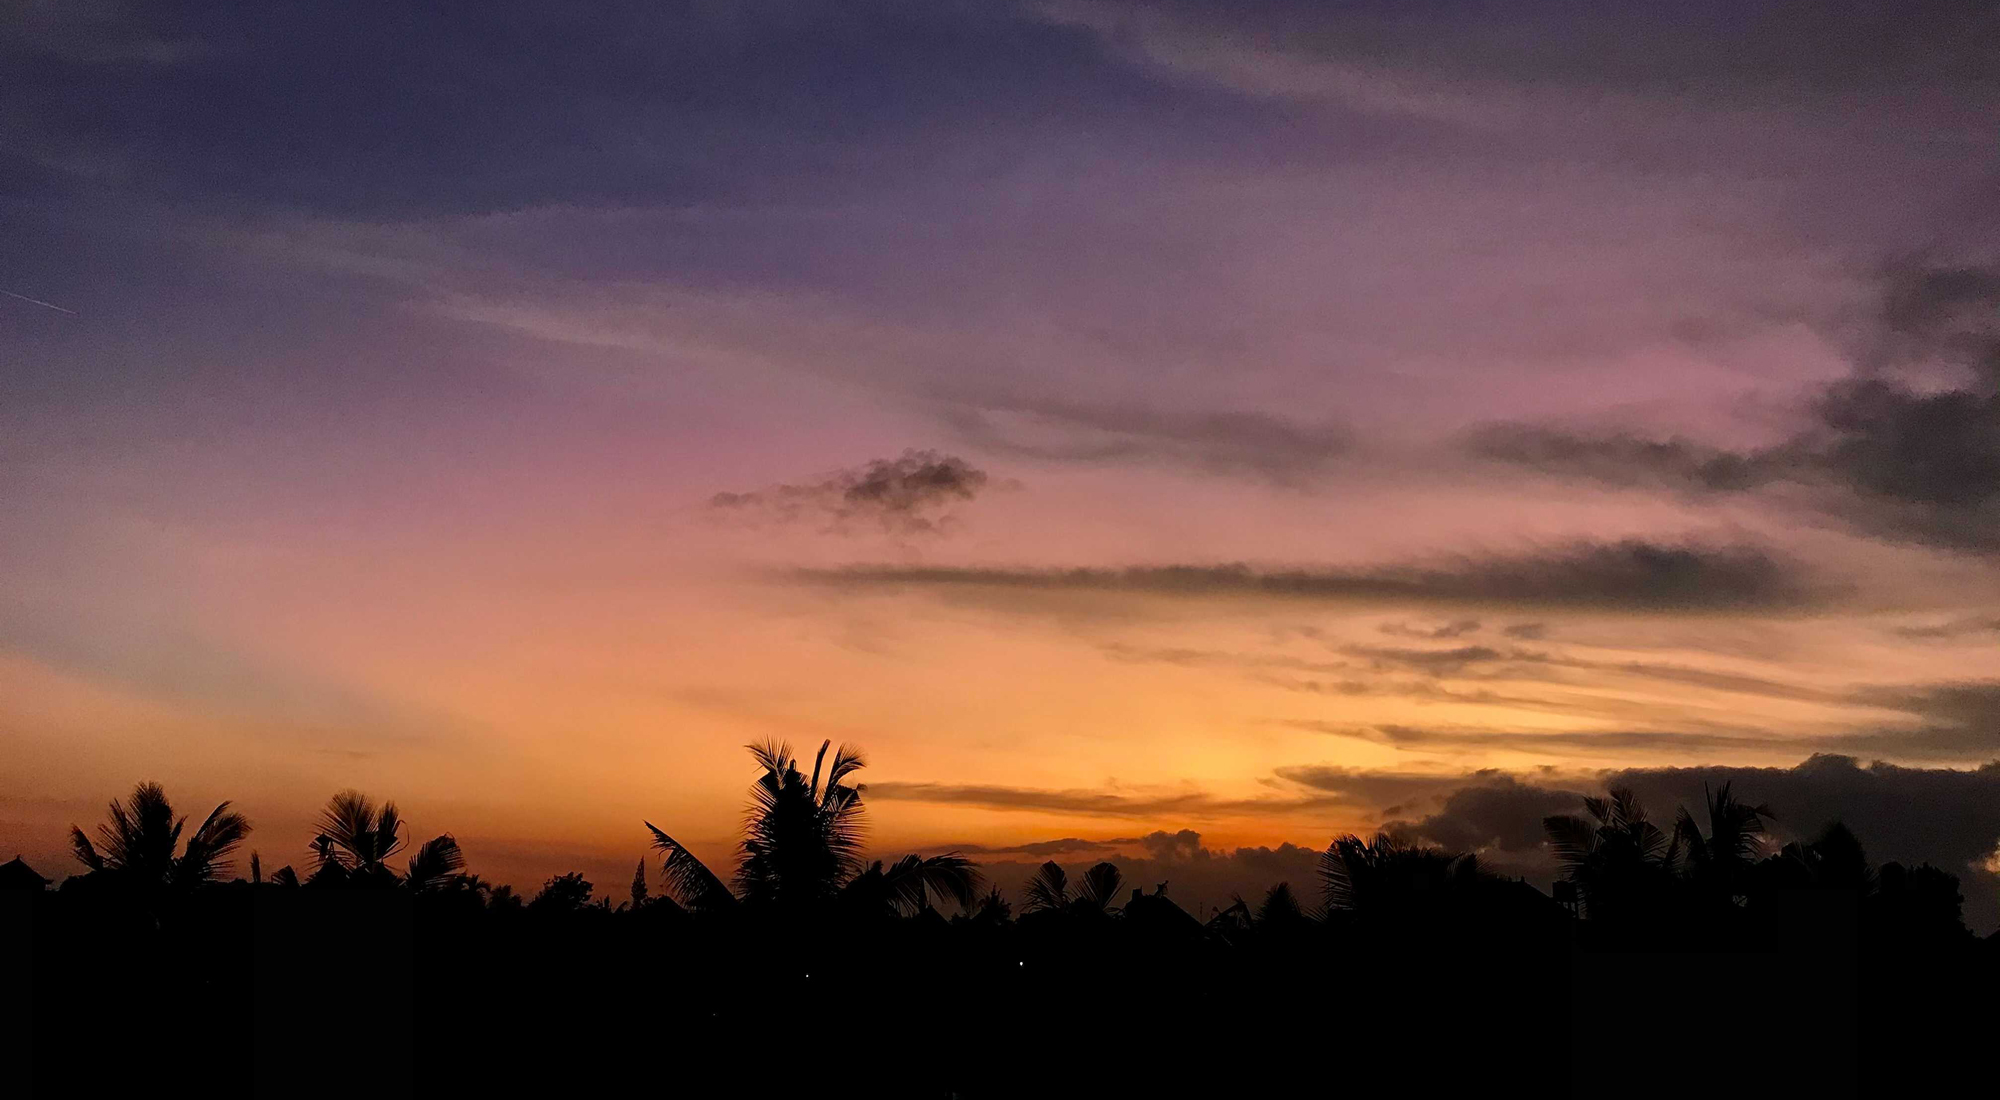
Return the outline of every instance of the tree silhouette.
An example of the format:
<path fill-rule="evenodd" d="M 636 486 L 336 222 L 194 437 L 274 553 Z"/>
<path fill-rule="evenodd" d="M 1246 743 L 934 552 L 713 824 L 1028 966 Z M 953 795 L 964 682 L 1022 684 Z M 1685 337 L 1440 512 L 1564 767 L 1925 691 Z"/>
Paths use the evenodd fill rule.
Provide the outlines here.
<path fill-rule="evenodd" d="M 590 901 L 593 885 L 578 872 L 571 872 L 548 879 L 542 889 L 529 904 L 530 909 L 537 912 L 573 912 L 583 909 Z"/>
<path fill-rule="evenodd" d="M 749 747 L 764 772 L 752 788 L 753 804 L 747 818 L 737 882 L 745 901 L 809 907 L 829 900 L 845 880 L 860 870 L 858 853 L 862 842 L 861 787 L 841 782 L 866 764 L 859 751 L 845 744 L 838 749 L 822 783 L 822 768 L 831 741 L 826 741 L 817 755 L 810 782 L 800 772 L 789 745 L 777 741 Z"/>
<path fill-rule="evenodd" d="M 1272 930 L 1292 928 L 1305 923 L 1307 919 L 1288 883 L 1281 882 L 1268 890 L 1255 915 L 1255 922 L 1258 927 Z"/>
<path fill-rule="evenodd" d="M 1077 884 L 1077 891 L 1071 905 L 1072 909 L 1089 913 L 1104 914 L 1113 910 L 1122 885 L 1122 874 L 1115 864 L 1105 861 L 1094 865 L 1086 871 Z"/>
<path fill-rule="evenodd" d="M 630 906 L 635 909 L 642 907 L 647 903 L 649 892 L 646 876 L 646 861 L 642 858 L 638 861 L 630 889 Z"/>
<path fill-rule="evenodd" d="M 1068 906 L 1070 899 L 1066 871 L 1052 859 L 1044 863 L 1030 879 L 1026 885 L 1023 906 L 1024 913 L 1061 911 Z"/>
<path fill-rule="evenodd" d="M 1042 865 L 1026 885 L 1023 913 L 1059 912 L 1103 915 L 1113 911 L 1122 881 L 1122 874 L 1115 864 L 1105 861 L 1092 866 L 1079 878 L 1073 894 L 1066 873 L 1054 860 Z"/>
<path fill-rule="evenodd" d="M 1322 854 L 1319 869 L 1325 907 L 1329 913 L 1348 913 L 1370 917 L 1412 914 L 1424 909 L 1434 909 L 1463 892 L 1463 888 L 1485 879 L 1475 857 L 1429 846 L 1408 843 L 1385 832 L 1366 840 L 1352 834 L 1337 837 Z"/>
<path fill-rule="evenodd" d="M 403 883 L 407 888 L 417 891 L 433 890 L 443 888 L 464 877 L 462 873 L 465 863 L 461 850 L 453 837 L 447 834 L 432 839 L 421 846 L 408 863 Z"/>
<path fill-rule="evenodd" d="M 1706 835 L 1685 806 L 1678 810 L 1674 838 L 1684 852 L 1693 886 L 1709 897 L 1729 904 L 1746 894 L 1751 868 L 1762 853 L 1766 820 L 1775 817 L 1766 805 L 1751 806 L 1733 797 L 1730 783 L 1712 791 L 1704 783 L 1704 803 L 1708 824 Z"/>
<path fill-rule="evenodd" d="M 951 899 L 962 910 L 971 910 L 982 878 L 970 861 L 953 853 L 925 858 L 911 854 L 886 867 L 879 860 L 848 882 L 841 892 L 842 901 L 864 911 L 891 911 L 904 915 L 915 915 L 928 907 L 933 893 Z"/>
<path fill-rule="evenodd" d="M 1597 921 L 1612 922 L 1635 919 L 1670 888 L 1679 857 L 1679 841 L 1648 820 L 1644 808 L 1630 789 L 1612 789 L 1609 798 L 1587 797 L 1583 800 L 1589 819 L 1559 814 L 1543 819 L 1552 850 L 1581 897 L 1584 917 Z"/>
<path fill-rule="evenodd" d="M 385 861 L 403 848 L 406 842 L 400 835 L 401 819 L 393 800 L 378 807 L 365 794 L 349 789 L 332 795 L 317 822 L 321 833 L 314 843 L 321 865 L 336 864 L 348 879 L 386 881 L 394 877 Z"/>
<path fill-rule="evenodd" d="M 109 821 L 99 826 L 95 845 L 80 827 L 72 826 L 71 840 L 74 856 L 93 872 L 106 873 L 127 884 L 149 889 L 190 889 L 216 881 L 229 868 L 229 856 L 249 834 L 250 824 L 242 814 L 229 811 L 230 802 L 218 804 L 182 847 L 180 841 L 187 819 L 176 815 L 161 785 L 146 781 L 137 785 L 126 803 L 114 799 L 109 806 Z"/>
<path fill-rule="evenodd" d="M 438 836 L 420 846 L 400 875 L 386 862 L 406 846 L 407 840 L 400 835 L 404 823 L 393 800 L 377 806 L 368 796 L 350 789 L 334 794 L 323 809 L 318 824 L 320 832 L 313 845 L 319 865 L 313 880 L 323 885 L 402 886 L 418 891 L 435 889 L 451 883 L 464 871 L 464 857 L 455 839 L 449 834 Z"/>
<path fill-rule="evenodd" d="M 1004 925 L 1012 920 L 1012 906 L 1005 898 L 998 887 L 994 886 L 984 895 L 979 897 L 970 915 L 970 919 L 976 923 L 989 926 Z"/>
<path fill-rule="evenodd" d="M 829 739 L 818 749 L 810 779 L 803 774 L 788 743 L 770 742 L 746 746 L 763 772 L 752 786 L 734 891 L 684 846 L 649 821 L 645 823 L 663 857 L 662 884 L 678 903 L 693 911 L 717 911 L 743 904 L 798 913 L 814 912 L 842 899 L 861 907 L 879 906 L 906 912 L 922 911 L 933 892 L 969 908 L 980 880 L 973 864 L 954 853 L 925 858 L 909 855 L 889 866 L 863 867 L 859 855 L 863 833 L 863 785 L 844 782 L 866 764 L 858 748 L 842 745 L 828 764 Z"/>
<path fill-rule="evenodd" d="M 1793 841 L 1758 865 L 1759 876 L 1777 888 L 1847 891 L 1858 897 L 1872 892 L 1876 881 L 1859 839 L 1842 822 L 1836 821 L 1827 826 L 1819 836 L 1809 841 Z"/>

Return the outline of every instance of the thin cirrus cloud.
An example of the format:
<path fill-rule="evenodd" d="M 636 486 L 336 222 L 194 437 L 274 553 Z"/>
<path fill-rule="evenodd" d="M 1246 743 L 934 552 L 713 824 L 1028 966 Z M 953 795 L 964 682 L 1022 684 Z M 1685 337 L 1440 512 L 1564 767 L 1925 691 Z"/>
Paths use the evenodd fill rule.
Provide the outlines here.
<path fill-rule="evenodd" d="M 1093 464 L 1136 462 L 1170 465 L 1286 486 L 1302 486 L 1325 478 L 1355 447 L 1350 431 L 1338 424 L 1301 424 L 1260 412 L 1236 411 L 1177 412 L 1134 406 L 1101 406 L 1040 402 L 1028 405 L 995 403 L 982 408 L 966 406 L 947 411 L 946 420 L 969 444 L 987 452 L 1052 462 Z"/>
<path fill-rule="evenodd" d="M 974 501 L 989 486 L 990 475 L 960 458 L 928 450 L 908 450 L 898 458 L 877 460 L 802 484 L 783 484 L 746 492 L 718 492 L 708 502 L 708 510 L 718 518 L 756 525 L 810 523 L 833 532 L 850 532 L 860 528 L 873 528 L 897 535 L 937 535 L 949 530 L 956 520 L 953 507 Z"/>
<path fill-rule="evenodd" d="M 1471 727 L 1424 727 L 1390 724 L 1360 727 L 1301 719 L 1291 726 L 1384 745 L 1400 750 L 1450 756 L 1474 756 L 1500 751 L 1567 760 L 1582 758 L 1629 759 L 1635 755 L 1670 756 L 1689 753 L 1730 754 L 1737 758 L 1818 752 L 1852 754 L 1892 761 L 1963 764 L 1985 762 L 2000 752 L 2000 740 L 1989 729 L 1963 725 L 1931 725 L 1905 731 L 1877 730 L 1842 734 L 1778 736 L 1747 730 L 1736 733 L 1716 733 L 1677 729 L 1602 729 L 1561 731 Z"/>
<path fill-rule="evenodd" d="M 1461 774 L 1408 772 L 1326 765 L 1300 765 L 1275 768 L 1265 784 L 1271 793 L 1247 797 L 1226 797 L 1193 785 L 1176 788 L 1065 788 L 893 781 L 869 784 L 869 795 L 873 799 L 971 806 L 996 810 L 1065 813 L 1096 817 L 1153 819 L 1172 816 L 1216 818 L 1247 814 L 1334 810 L 1395 813 L 1406 805 L 1465 780 Z"/>
<path fill-rule="evenodd" d="M 1802 567 L 1754 546 L 1704 547 L 1632 540 L 1618 543 L 1587 543 L 1531 554 L 1460 559 L 1441 565 L 1396 565 L 1368 568 L 1257 569 L 1242 564 L 1087 567 L 1060 569 L 959 566 L 910 567 L 873 565 L 795 571 L 791 576 L 802 582 L 851 590 L 979 588 L 1067 593 L 1115 593 L 1187 599 L 1250 598 L 1302 601 L 1397 602 L 1443 605 L 1482 605 L 1697 613 L 1752 609 L 1805 609 L 1836 599 L 1836 590 L 1809 576 Z"/>
<path fill-rule="evenodd" d="M 1854 694 L 1734 671 L 1639 661 L 1599 660 L 1546 651 L 1468 646 L 1439 650 L 1407 649 L 1391 647 L 1349 646 L 1343 651 L 1366 660 L 1374 670 L 1403 669 L 1436 678 L 1464 677 L 1490 679 L 1506 679 L 1560 683 L 1574 682 L 1567 672 L 1631 677 L 1702 689 L 1807 703 L 1840 704 L 1855 700 Z"/>

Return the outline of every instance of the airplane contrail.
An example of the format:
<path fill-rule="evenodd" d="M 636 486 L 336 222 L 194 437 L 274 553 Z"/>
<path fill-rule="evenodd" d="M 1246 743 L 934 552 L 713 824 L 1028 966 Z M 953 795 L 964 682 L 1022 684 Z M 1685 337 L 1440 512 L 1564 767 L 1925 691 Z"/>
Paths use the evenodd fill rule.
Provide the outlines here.
<path fill-rule="evenodd" d="M 0 289 L 0 294 L 70 315 L 79 316 L 76 311 L 44 301 L 2 289 Z"/>

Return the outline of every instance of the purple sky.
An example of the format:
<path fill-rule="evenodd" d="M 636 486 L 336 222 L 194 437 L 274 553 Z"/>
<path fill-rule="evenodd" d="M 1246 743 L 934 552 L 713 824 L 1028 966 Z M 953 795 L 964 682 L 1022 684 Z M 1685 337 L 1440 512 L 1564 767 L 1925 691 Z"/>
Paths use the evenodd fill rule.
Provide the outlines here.
<path fill-rule="evenodd" d="M 1211 901 L 1291 875 L 1335 832 L 1398 823 L 1533 877 L 1548 870 L 1531 823 L 1623 769 L 1667 813 L 1704 779 L 1734 775 L 1797 836 L 1845 816 L 1878 858 L 1932 859 L 1963 875 L 1975 925 L 2000 921 L 2000 731 L 2000 155 L 2000 18 L 1989 3 L 1812 4 L 784 2 L 483 7 L 477 19 L 378 5 L 24 3 L 0 18 L 0 840 L 59 873 L 63 833 L 143 777 L 192 804 L 232 797 L 252 812 L 267 866 L 301 858 L 316 804 L 344 785 L 399 799 L 420 829 L 455 830 L 482 874 L 526 884 L 574 866 L 623 883 L 649 817 L 726 860 L 754 738 L 853 739 L 870 749 L 878 846 L 979 848 L 994 867 L 1114 853 Z"/>

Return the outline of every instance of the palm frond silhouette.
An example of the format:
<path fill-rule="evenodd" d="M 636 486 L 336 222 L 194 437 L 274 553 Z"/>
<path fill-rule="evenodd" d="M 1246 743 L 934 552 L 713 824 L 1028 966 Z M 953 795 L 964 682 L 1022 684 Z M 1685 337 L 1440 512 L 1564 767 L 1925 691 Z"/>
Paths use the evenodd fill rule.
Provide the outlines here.
<path fill-rule="evenodd" d="M 1449 892 L 1477 881 L 1482 873 L 1474 856 L 1407 842 L 1386 832 L 1365 840 L 1351 833 L 1336 838 L 1322 854 L 1319 869 L 1324 907 L 1330 913 L 1355 913 L 1373 915 L 1402 912 L 1445 900 Z"/>
<path fill-rule="evenodd" d="M 216 806 L 183 845 L 179 842 L 188 819 L 177 816 L 161 785 L 146 781 L 137 785 L 126 801 L 113 800 L 108 807 L 109 820 L 98 827 L 95 844 L 79 827 L 71 827 L 72 853 L 90 871 L 111 873 L 129 884 L 152 888 L 190 888 L 216 881 L 230 868 L 230 856 L 249 834 L 251 824 L 226 801 Z"/>
<path fill-rule="evenodd" d="M 1713 792 L 1704 784 L 1704 806 L 1708 825 L 1706 833 L 1684 805 L 1678 811 L 1674 836 L 1685 855 L 1690 875 L 1696 886 L 1728 900 L 1743 894 L 1751 866 L 1762 855 L 1767 822 L 1776 816 L 1767 805 L 1748 805 L 1735 797 L 1728 782 Z"/>
<path fill-rule="evenodd" d="M 848 780 L 867 764 L 858 747 L 822 742 L 808 777 L 787 742 L 770 741 L 746 746 L 762 772 L 752 786 L 733 890 L 687 847 L 650 822 L 644 822 L 662 856 L 663 888 L 683 907 L 698 912 L 725 909 L 742 904 L 804 913 L 839 901 L 908 913 L 924 910 L 933 896 L 950 899 L 962 909 L 972 908 L 982 880 L 973 863 L 953 852 L 930 857 L 906 856 L 892 864 L 864 866 L 860 856 L 865 835 L 863 785 Z"/>
<path fill-rule="evenodd" d="M 1680 863 L 1680 838 L 1649 821 L 1645 810 L 1632 790 L 1621 788 L 1610 791 L 1608 797 L 1587 797 L 1583 800 L 1588 818 L 1559 814 L 1544 819 L 1544 830 L 1567 879 L 1577 885 L 1585 916 L 1613 920 L 1636 913 L 1669 884 Z"/>
<path fill-rule="evenodd" d="M 1043 864 L 1025 885 L 1023 913 L 1056 912 L 1103 915 L 1117 910 L 1115 903 L 1122 883 L 1122 873 L 1115 864 L 1105 861 L 1092 866 L 1077 880 L 1073 891 L 1066 871 L 1053 860 Z"/>
<path fill-rule="evenodd" d="M 405 849 L 404 821 L 393 800 L 378 805 L 367 795 L 349 788 L 330 797 L 317 822 L 319 833 L 312 847 L 319 865 L 313 879 L 316 883 L 385 886 L 400 885 L 419 892 L 453 884 L 463 873 L 465 861 L 457 841 L 448 833 L 421 844 L 400 873 L 387 862 Z"/>

